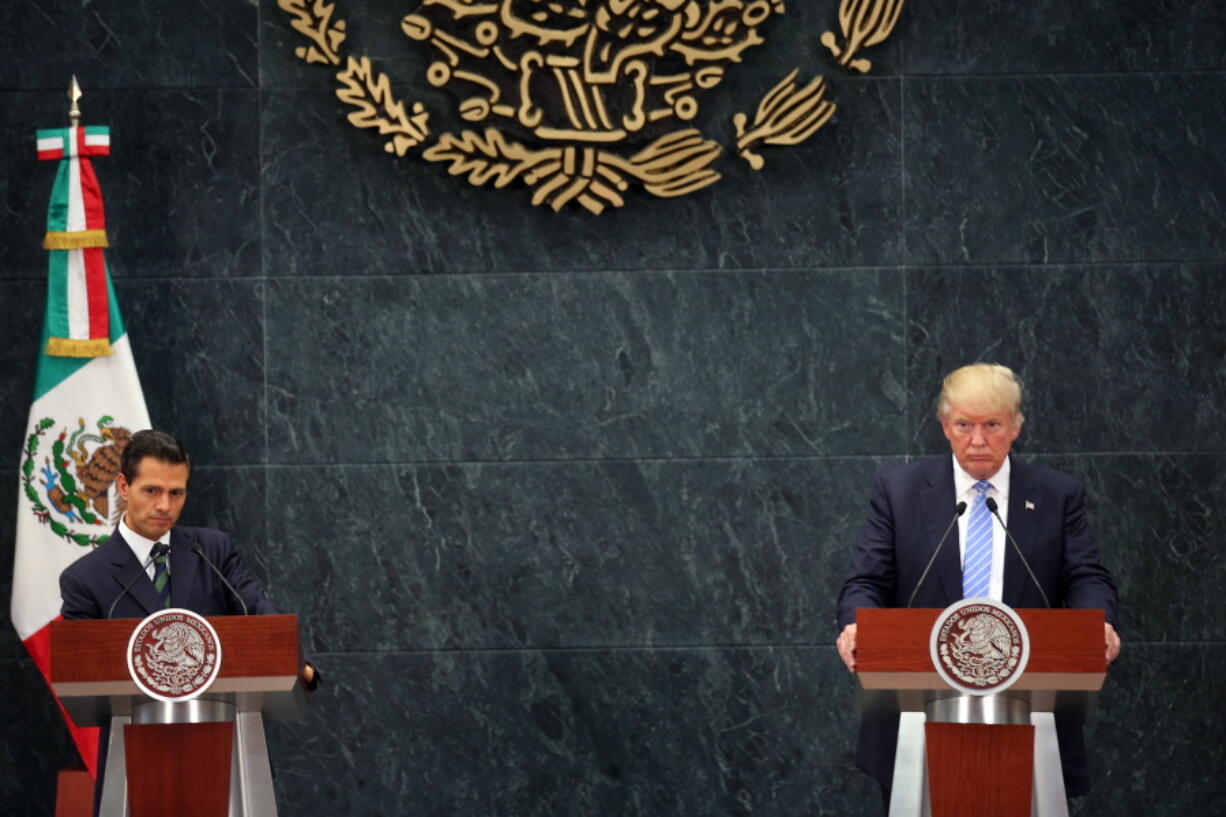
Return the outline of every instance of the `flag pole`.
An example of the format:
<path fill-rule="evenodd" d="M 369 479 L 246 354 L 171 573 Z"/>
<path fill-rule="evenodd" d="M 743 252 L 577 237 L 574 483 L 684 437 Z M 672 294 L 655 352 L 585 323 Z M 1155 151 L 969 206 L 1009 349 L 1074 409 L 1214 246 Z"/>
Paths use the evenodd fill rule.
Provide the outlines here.
<path fill-rule="evenodd" d="M 79 126 L 81 116 L 81 112 L 79 106 L 79 101 L 83 95 L 75 75 L 72 75 L 67 95 L 71 103 L 69 113 L 70 126 L 75 127 Z"/>

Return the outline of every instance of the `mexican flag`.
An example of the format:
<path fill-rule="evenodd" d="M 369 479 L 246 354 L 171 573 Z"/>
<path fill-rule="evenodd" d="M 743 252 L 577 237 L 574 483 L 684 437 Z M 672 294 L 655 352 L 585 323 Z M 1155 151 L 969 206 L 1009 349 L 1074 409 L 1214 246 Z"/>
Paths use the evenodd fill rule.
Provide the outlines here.
<path fill-rule="evenodd" d="M 122 511 L 114 484 L 119 468 L 119 456 L 131 432 L 151 427 L 142 390 L 104 257 L 107 242 L 101 193 L 89 157 L 109 154 L 110 139 L 107 127 L 76 127 L 37 131 L 38 158 L 60 161 L 48 214 L 44 247 L 50 251 L 47 296 L 34 391 L 20 462 L 20 477 L 11 614 L 16 631 L 45 678 L 50 679 L 50 623 L 59 618 L 60 602 L 58 579 L 60 571 L 109 537 Z M 95 778 L 99 729 L 78 729 L 65 714 L 65 720 L 87 768 Z"/>

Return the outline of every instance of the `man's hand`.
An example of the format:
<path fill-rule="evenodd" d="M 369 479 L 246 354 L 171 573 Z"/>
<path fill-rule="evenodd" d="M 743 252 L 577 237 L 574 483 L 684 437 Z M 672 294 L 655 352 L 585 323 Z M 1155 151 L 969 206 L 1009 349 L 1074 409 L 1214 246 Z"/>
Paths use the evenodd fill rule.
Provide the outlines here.
<path fill-rule="evenodd" d="M 301 671 L 300 676 L 304 683 L 309 685 L 314 681 L 315 675 L 315 669 L 310 663 L 305 663 Z"/>
<path fill-rule="evenodd" d="M 857 626 L 855 623 L 847 624 L 835 643 L 840 657 L 850 672 L 854 672 L 856 663 L 855 659 Z M 1118 638 L 1117 640 L 1117 651 L 1118 649 Z"/>
<path fill-rule="evenodd" d="M 1121 647 L 1121 641 L 1113 626 L 1109 623 L 1105 623 L 1105 644 L 1106 650 L 1105 657 L 1108 664 L 1112 662 L 1118 657 Z"/>

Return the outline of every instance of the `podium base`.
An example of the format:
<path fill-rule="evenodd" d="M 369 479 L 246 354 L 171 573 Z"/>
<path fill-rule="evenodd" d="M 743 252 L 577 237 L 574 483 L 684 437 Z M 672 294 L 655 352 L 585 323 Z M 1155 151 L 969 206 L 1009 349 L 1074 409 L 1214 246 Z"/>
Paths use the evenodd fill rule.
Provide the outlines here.
<path fill-rule="evenodd" d="M 150 700 L 133 705 L 131 716 L 112 716 L 106 764 L 98 817 L 132 817 L 134 794 L 124 773 L 127 765 L 127 748 L 125 744 L 125 728 L 174 724 L 233 723 L 233 737 L 231 741 L 228 802 L 223 813 L 228 817 L 276 817 L 277 812 L 262 715 L 258 712 L 238 712 L 233 702 L 203 696 L 190 702 L 172 703 Z"/>
<path fill-rule="evenodd" d="M 927 703 L 924 712 L 902 712 L 899 717 L 899 732 L 889 817 L 945 817 L 942 813 L 933 810 L 928 768 L 931 759 L 925 730 L 929 723 L 966 724 L 1024 725 L 1033 727 L 1033 770 L 1029 810 L 1022 804 L 1020 812 L 1035 817 L 1069 817 L 1053 714 L 1049 712 L 1032 713 L 1025 696 L 968 696 L 952 693 L 933 696 Z"/>

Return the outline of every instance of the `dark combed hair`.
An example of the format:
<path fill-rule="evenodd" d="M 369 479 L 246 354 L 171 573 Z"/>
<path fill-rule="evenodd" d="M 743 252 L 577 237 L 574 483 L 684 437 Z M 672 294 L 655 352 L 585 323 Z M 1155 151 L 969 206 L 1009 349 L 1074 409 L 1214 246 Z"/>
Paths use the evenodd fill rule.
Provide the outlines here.
<path fill-rule="evenodd" d="M 180 442 L 173 436 L 167 433 L 150 429 L 146 429 L 132 434 L 124 448 L 121 456 L 120 471 L 129 483 L 135 479 L 140 461 L 147 457 L 173 464 L 187 464 L 190 473 L 191 465 L 190 457 Z"/>

